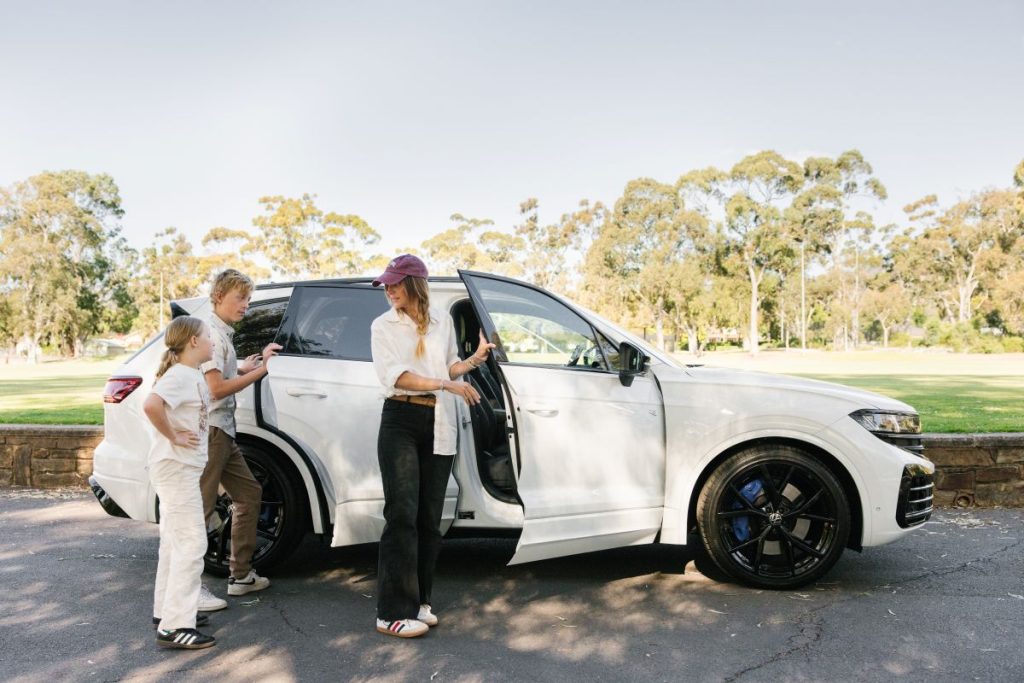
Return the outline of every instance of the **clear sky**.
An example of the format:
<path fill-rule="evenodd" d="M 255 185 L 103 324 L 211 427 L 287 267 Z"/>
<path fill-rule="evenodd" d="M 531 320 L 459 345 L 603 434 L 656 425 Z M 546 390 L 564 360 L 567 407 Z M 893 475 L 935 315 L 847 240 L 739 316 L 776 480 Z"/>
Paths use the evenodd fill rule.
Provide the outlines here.
<path fill-rule="evenodd" d="M 728 167 L 748 152 L 772 148 L 792 158 L 860 149 L 890 191 L 890 199 L 875 212 L 882 221 L 898 219 L 902 205 L 934 191 L 946 204 L 979 188 L 1010 185 L 1014 167 L 1024 156 L 1024 4 L 1019 0 L 944 2 L 526 2 L 65 2 L 0 0 L 0 186 L 41 171 L 69 168 L 112 174 L 123 193 L 125 234 L 135 247 L 146 246 L 154 232 L 172 224 L 197 241 L 211 226 L 249 227 L 260 195 L 316 193 L 322 209 L 359 214 L 381 233 L 383 252 L 414 244 L 444 228 L 453 212 L 512 224 L 521 199 L 538 197 L 542 220 L 553 220 L 585 198 L 613 203 L 628 180 L 643 175 L 671 182 L 687 170 L 712 165 Z"/>

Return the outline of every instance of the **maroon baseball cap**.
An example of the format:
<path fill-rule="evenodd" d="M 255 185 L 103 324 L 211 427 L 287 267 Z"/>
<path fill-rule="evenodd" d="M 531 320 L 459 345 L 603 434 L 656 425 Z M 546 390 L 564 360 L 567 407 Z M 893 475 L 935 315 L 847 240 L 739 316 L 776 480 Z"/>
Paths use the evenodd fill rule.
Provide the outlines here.
<path fill-rule="evenodd" d="M 403 254 L 390 261 L 383 273 L 371 283 L 375 287 L 385 284 L 390 285 L 396 284 L 408 276 L 428 278 L 428 271 L 422 260 L 412 254 Z"/>

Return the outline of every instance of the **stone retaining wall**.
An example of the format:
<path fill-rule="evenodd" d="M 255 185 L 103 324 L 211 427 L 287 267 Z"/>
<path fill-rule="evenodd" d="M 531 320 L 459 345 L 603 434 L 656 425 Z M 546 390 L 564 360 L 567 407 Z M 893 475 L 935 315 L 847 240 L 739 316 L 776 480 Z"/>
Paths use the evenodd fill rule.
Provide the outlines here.
<path fill-rule="evenodd" d="M 1024 433 L 974 435 L 930 434 L 924 436 L 927 457 L 937 464 L 936 501 L 939 505 L 979 506 L 1024 506 Z M 103 428 L 99 426 L 66 426 L 0 425 L 0 485 L 17 485 L 44 488 L 85 485 L 92 470 L 92 451 L 102 439 Z"/>
<path fill-rule="evenodd" d="M 14 485 L 50 488 L 73 486 L 85 486 L 93 468 L 93 450 L 103 438 L 103 428 L 99 426 L 0 425 L 0 485 Z"/>
<path fill-rule="evenodd" d="M 998 434 L 937 434 L 925 435 L 925 454 L 937 465 L 936 488 L 936 502 L 941 505 L 976 506 L 1024 506 L 1024 434 L 1016 433 Z"/>

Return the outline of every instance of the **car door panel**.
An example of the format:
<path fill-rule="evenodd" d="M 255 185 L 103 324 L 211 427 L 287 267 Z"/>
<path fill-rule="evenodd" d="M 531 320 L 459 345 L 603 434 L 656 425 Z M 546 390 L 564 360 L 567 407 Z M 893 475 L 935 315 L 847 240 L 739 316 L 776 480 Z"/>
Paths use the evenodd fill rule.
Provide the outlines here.
<path fill-rule="evenodd" d="M 664 493 L 664 419 L 659 388 L 651 376 L 638 377 L 631 387 L 622 386 L 616 371 L 559 365 L 566 341 L 557 339 L 558 329 L 585 334 L 590 323 L 543 290 L 502 278 L 460 271 L 487 337 L 499 344 L 494 356 L 509 392 L 518 460 L 517 492 L 524 507 L 524 528 L 511 564 L 652 541 L 662 521 Z M 556 331 L 551 339 L 536 330 L 546 324 Z M 533 357 L 545 362 L 523 362 Z M 537 353 L 521 353 L 524 348 Z"/>

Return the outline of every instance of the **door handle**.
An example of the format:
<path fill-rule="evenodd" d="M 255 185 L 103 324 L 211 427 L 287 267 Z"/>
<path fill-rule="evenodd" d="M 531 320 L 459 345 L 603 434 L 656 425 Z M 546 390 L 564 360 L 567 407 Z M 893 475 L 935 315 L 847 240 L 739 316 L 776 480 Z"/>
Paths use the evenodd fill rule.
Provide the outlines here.
<path fill-rule="evenodd" d="M 328 393 L 314 388 L 300 387 L 288 387 L 285 392 L 290 396 L 296 397 L 309 396 L 320 398 L 326 398 Z"/>
<path fill-rule="evenodd" d="M 526 408 L 527 412 L 542 417 L 553 417 L 558 415 L 558 409 L 537 406 L 539 407 Z"/>

